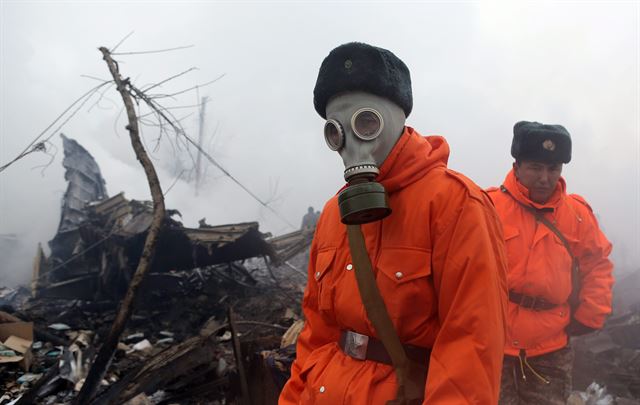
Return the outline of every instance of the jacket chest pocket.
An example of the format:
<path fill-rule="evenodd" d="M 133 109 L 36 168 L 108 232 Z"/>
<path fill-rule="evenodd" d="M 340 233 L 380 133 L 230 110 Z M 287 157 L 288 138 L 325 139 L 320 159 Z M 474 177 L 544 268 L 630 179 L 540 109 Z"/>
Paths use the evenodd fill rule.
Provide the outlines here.
<path fill-rule="evenodd" d="M 336 249 L 331 249 L 318 252 L 315 265 L 315 272 L 313 276 L 317 285 L 318 293 L 318 309 L 321 311 L 333 311 L 334 291 L 332 283 L 332 279 L 330 275 L 333 265 L 336 253 Z"/>
<path fill-rule="evenodd" d="M 523 251 L 524 248 L 522 244 L 522 240 L 518 237 L 520 234 L 519 228 L 507 225 L 503 225 L 503 231 L 508 261 L 509 268 L 514 268 L 520 262 L 526 259 L 526 251 Z"/>
<path fill-rule="evenodd" d="M 397 319 L 424 313 L 425 318 L 432 314 L 436 309 L 436 300 L 431 273 L 431 252 L 424 250 L 405 248 L 383 248 L 380 255 L 377 266 L 378 271 L 377 280 L 379 288 L 391 317 Z"/>

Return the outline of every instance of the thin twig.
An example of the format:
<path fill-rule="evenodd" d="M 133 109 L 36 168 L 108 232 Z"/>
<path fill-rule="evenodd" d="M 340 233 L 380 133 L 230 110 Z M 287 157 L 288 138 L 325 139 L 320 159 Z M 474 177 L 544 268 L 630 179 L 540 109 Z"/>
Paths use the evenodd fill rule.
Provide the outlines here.
<path fill-rule="evenodd" d="M 196 67 L 192 67 L 187 70 L 170 77 L 162 81 L 147 88 L 142 90 L 142 91 L 146 92 L 167 82 L 174 79 L 186 74 L 192 71 L 197 69 Z"/>
<path fill-rule="evenodd" d="M 53 153 L 49 153 L 46 148 L 43 151 L 44 154 L 50 157 L 50 160 L 46 164 L 33 167 L 32 170 L 40 168 L 41 169 L 40 173 L 42 177 L 44 177 L 44 173 L 47 168 L 52 164 L 55 159 L 57 155 L 58 149 L 52 142 L 48 141 L 45 142 L 51 147 L 49 148 L 53 149 Z"/>
<path fill-rule="evenodd" d="M 117 128 L 118 128 L 117 123 L 120 118 L 120 117 L 125 109 L 124 105 L 119 111 L 114 122 L 114 127 L 113 125 L 114 132 L 118 138 L 120 135 Z"/>
<path fill-rule="evenodd" d="M 179 175 L 175 178 L 174 182 L 170 185 L 164 193 L 164 196 L 166 196 L 174 186 L 180 179 L 185 171 L 186 170 L 182 170 Z"/>
<path fill-rule="evenodd" d="M 144 121 L 146 126 L 155 127 L 161 127 L 161 123 L 149 123 L 153 121 L 145 120 L 139 120 L 140 122 Z M 176 122 L 181 123 L 194 114 L 193 112 L 176 119 L 175 120 Z M 143 116 L 142 116 L 138 118 L 142 118 L 151 115 L 151 113 L 148 113 Z"/>
<path fill-rule="evenodd" d="M 208 82 L 202 83 L 204 84 L 199 84 L 192 87 L 175 93 L 150 96 L 149 98 L 153 99 L 162 98 L 167 98 L 172 97 L 194 90 L 210 85 L 216 82 L 225 76 L 227 74 L 222 74 L 218 77 Z"/>
<path fill-rule="evenodd" d="M 181 146 L 184 145 L 184 148 L 189 156 L 193 165 L 195 165 L 196 161 L 186 142 L 179 136 L 182 135 L 187 139 L 186 132 L 181 121 L 185 119 L 186 117 L 179 119 L 170 111 L 164 107 L 157 103 L 155 103 L 156 108 L 157 107 L 156 111 L 163 113 L 158 115 L 163 118 L 169 117 L 169 121 L 167 121 L 175 132 L 177 136 L 175 140 L 175 149 L 180 151 L 182 150 Z M 169 137 L 170 143 L 174 146 L 171 141 L 171 137 Z M 160 118 L 158 122 L 164 122 Z M 183 145 L 181 142 L 185 142 Z"/>
<path fill-rule="evenodd" d="M 82 77 L 91 79 L 105 83 L 106 82 L 113 82 L 113 80 L 111 80 L 99 78 L 98 77 L 84 74 L 83 74 L 79 76 Z"/>
<path fill-rule="evenodd" d="M 110 101 L 117 107 L 117 106 L 114 101 L 106 97 L 105 96 L 106 92 L 111 89 L 111 87 L 115 85 L 115 81 L 112 81 L 110 85 L 105 88 L 100 94 L 100 97 L 96 100 L 94 104 L 92 104 L 89 108 L 87 112 L 90 112 L 94 107 L 98 106 L 99 107 L 97 108 L 104 109 L 100 107 L 98 105 L 103 98 L 105 98 Z"/>
<path fill-rule="evenodd" d="M 113 55 L 135 55 L 144 54 L 161 53 L 178 50 L 191 48 L 195 46 L 193 45 L 187 45 L 189 46 L 184 46 L 172 48 L 162 49 L 158 50 L 146 51 L 124 52 L 115 52 L 111 54 Z"/>
<path fill-rule="evenodd" d="M 0 168 L 0 172 L 22 158 L 31 153 L 44 150 L 44 142 L 41 142 L 33 146 L 33 148 L 29 150 L 22 153 L 15 158 L 11 161 L 1 167 Z"/>
<path fill-rule="evenodd" d="M 19 153 L 17 157 L 10 162 L 0 167 L 0 172 L 4 171 L 9 166 L 30 153 L 39 150 L 31 147 L 37 143 L 40 138 L 48 132 L 50 128 L 54 126 L 63 116 L 77 104 L 85 99 L 81 106 L 85 104 L 87 99 L 91 97 L 97 90 L 109 83 L 110 82 L 104 82 L 99 85 L 91 89 L 78 98 L 70 105 L 51 123 L 29 143 L 23 151 Z M 63 122 L 63 126 L 69 119 L 75 115 L 79 109 L 77 109 Z M 51 138 L 51 134 L 45 141 Z M 54 133 L 60 128 L 61 128 L 61 125 Z"/>
<path fill-rule="evenodd" d="M 140 125 L 139 130 L 140 138 L 146 150 L 150 150 L 148 146 L 146 141 L 146 137 L 144 135 L 143 129 L 144 125 Z M 152 153 L 148 152 L 150 158 L 156 161 L 160 160 L 154 156 L 154 153 L 158 151 L 155 148 Z M 139 104 L 136 105 L 137 109 L 136 114 L 139 116 L 140 111 L 141 107 Z M 142 123 L 144 121 L 140 120 L 138 120 Z"/>
<path fill-rule="evenodd" d="M 165 110 L 175 110 L 193 108 L 199 107 L 203 104 L 196 104 L 194 105 L 179 106 L 171 107 L 164 107 Z M 155 111 L 154 112 L 153 110 L 149 112 L 144 114 L 142 114 L 137 118 L 144 118 L 151 115 L 157 115 Z"/>
<path fill-rule="evenodd" d="M 65 124 L 89 101 L 93 95 L 94 94 L 98 92 L 97 88 L 92 94 L 85 98 L 71 114 L 53 131 L 51 133 L 44 141 L 49 141 L 54 135 L 60 131 Z M 108 82 L 104 84 L 109 84 L 109 82 Z"/>
<path fill-rule="evenodd" d="M 133 30 L 129 33 L 122 39 L 112 48 L 111 49 L 111 53 L 113 54 L 118 47 L 127 39 L 136 31 L 134 31 Z"/>

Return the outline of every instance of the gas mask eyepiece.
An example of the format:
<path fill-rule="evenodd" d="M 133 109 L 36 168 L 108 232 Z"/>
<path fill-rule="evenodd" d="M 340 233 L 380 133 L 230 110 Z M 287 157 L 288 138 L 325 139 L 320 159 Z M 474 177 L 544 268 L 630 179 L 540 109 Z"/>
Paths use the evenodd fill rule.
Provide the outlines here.
<path fill-rule="evenodd" d="M 351 126 L 356 136 L 363 140 L 367 141 L 372 140 L 379 136 L 384 127 L 384 121 L 382 115 L 374 109 L 370 108 L 361 108 L 354 113 L 351 119 Z"/>
<path fill-rule="evenodd" d="M 330 119 L 326 121 L 324 128 L 324 132 L 325 140 L 329 148 L 334 151 L 338 151 L 340 149 L 344 146 L 344 132 L 340 123 L 334 119 Z"/>
<path fill-rule="evenodd" d="M 370 108 L 361 108 L 352 115 L 350 122 L 353 133 L 359 138 L 364 141 L 369 141 L 375 139 L 381 134 L 384 127 L 384 121 L 382 115 L 374 109 Z M 328 119 L 325 124 L 324 129 L 325 140 L 329 148 L 334 151 L 338 151 L 344 146 L 345 138 L 345 133 L 341 123 L 334 119 Z"/>

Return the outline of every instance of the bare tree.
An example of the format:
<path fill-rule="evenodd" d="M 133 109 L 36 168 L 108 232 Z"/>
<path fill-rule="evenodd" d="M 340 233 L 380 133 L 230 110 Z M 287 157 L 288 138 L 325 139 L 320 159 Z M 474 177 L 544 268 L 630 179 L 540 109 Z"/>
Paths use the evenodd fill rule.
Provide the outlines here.
<path fill-rule="evenodd" d="M 143 252 L 124 299 L 121 303 L 111 329 L 94 360 L 84 384 L 74 403 L 75 405 L 91 403 L 111 361 L 121 335 L 132 312 L 136 295 L 145 276 L 151 268 L 156 244 L 165 216 L 165 210 L 163 194 L 155 168 L 143 144 L 140 124 L 147 124 L 157 127 L 159 131 L 157 145 L 164 136 L 176 150 L 183 148 L 190 154 L 190 147 L 194 147 L 198 153 L 198 160 L 203 157 L 238 185 L 254 199 L 293 228 L 281 215 L 238 180 L 216 161 L 197 143 L 188 136 L 181 125 L 181 120 L 174 116 L 172 110 L 180 107 L 167 108 L 159 104 L 158 100 L 171 97 L 212 84 L 220 79 L 223 75 L 212 81 L 170 94 L 151 94 L 150 91 L 171 80 L 190 72 L 193 68 L 152 85 L 142 90 L 134 85 L 129 78 L 123 78 L 118 65 L 112 56 L 117 54 L 102 46 L 100 50 L 113 78 L 109 83 L 114 83 L 123 100 L 128 120 L 127 128 L 133 149 L 145 172 L 153 200 L 153 217 L 144 245 Z M 152 110 L 147 114 L 136 113 L 136 105 L 139 109 L 140 103 Z M 203 119 L 205 99 L 203 98 L 200 112 Z M 147 115 L 155 117 L 155 123 L 146 120 Z M 161 52 L 185 48 L 180 47 L 152 52 Z M 137 53 L 128 52 L 120 54 L 132 55 Z M 196 160 L 190 155 L 194 164 L 198 166 Z M 168 136 L 170 131 L 172 136 Z"/>
<path fill-rule="evenodd" d="M 153 213 L 151 225 L 148 232 L 141 257 L 124 299 L 121 303 L 110 331 L 95 359 L 83 386 L 75 401 L 75 404 L 86 404 L 91 402 L 104 375 L 110 363 L 120 337 L 131 314 L 136 294 L 144 278 L 151 266 L 159 233 L 165 216 L 164 198 L 158 177 L 154 167 L 140 139 L 138 119 L 130 92 L 130 84 L 128 79 L 123 79 L 116 64 L 107 48 L 101 46 L 100 50 L 114 80 L 124 103 L 127 112 L 128 122 L 127 126 L 134 151 L 145 172 L 153 200 Z"/>

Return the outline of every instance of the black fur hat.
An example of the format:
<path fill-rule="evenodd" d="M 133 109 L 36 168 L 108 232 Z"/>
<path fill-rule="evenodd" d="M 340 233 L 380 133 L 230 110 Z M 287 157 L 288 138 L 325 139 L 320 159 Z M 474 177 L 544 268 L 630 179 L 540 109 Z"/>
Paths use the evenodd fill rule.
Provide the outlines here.
<path fill-rule="evenodd" d="M 569 132 L 562 125 L 548 125 L 535 122 L 521 121 L 514 124 L 514 135 L 511 148 L 511 155 L 518 160 L 530 160 L 554 163 L 569 163 L 571 159 L 571 149 L 572 145 Z"/>
<path fill-rule="evenodd" d="M 326 119 L 326 105 L 333 96 L 346 91 L 362 91 L 374 94 L 391 100 L 403 109 L 407 118 L 411 112 L 413 103 L 412 96 L 410 73 L 406 65 L 396 56 L 388 50 L 363 43 L 352 42 L 337 47 L 330 52 L 321 65 L 314 91 L 314 106 L 319 115 Z"/>

